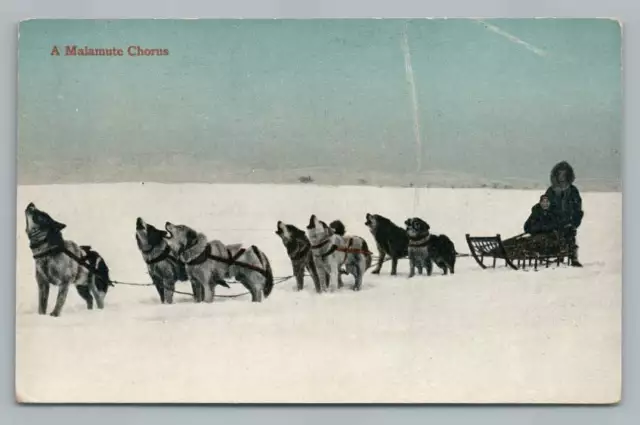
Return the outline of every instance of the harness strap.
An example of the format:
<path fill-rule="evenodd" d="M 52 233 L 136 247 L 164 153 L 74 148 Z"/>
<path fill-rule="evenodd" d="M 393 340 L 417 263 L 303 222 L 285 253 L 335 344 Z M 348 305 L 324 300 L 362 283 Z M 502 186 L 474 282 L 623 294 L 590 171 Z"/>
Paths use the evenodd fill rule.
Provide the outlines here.
<path fill-rule="evenodd" d="M 427 246 L 431 235 L 429 234 L 423 237 L 409 237 L 409 246 L 412 247 L 423 247 Z"/>
<path fill-rule="evenodd" d="M 365 250 L 356 249 L 346 248 L 337 248 L 336 250 L 340 252 L 342 252 L 356 254 L 372 255 L 373 253 L 369 251 Z"/>
<path fill-rule="evenodd" d="M 207 244 L 206 248 L 204 249 L 202 253 L 195 258 L 187 262 L 185 262 L 185 264 L 190 265 L 197 265 L 201 264 L 211 257 L 211 249 L 210 245 Z"/>
<path fill-rule="evenodd" d="M 332 245 L 330 249 L 325 253 L 320 255 L 321 258 L 324 258 L 331 255 L 332 254 L 336 251 L 338 250 L 338 246 L 334 244 L 335 245 Z"/>
<path fill-rule="evenodd" d="M 64 247 L 59 247 L 61 252 L 65 254 L 78 263 L 79 265 L 84 267 L 89 273 L 94 275 L 98 278 L 105 282 L 110 286 L 114 286 L 112 281 L 108 280 L 95 269 L 85 262 L 87 256 L 83 257 L 79 257 Z M 53 249 L 45 253 L 48 255 L 53 252 L 55 252 Z M 39 254 L 39 258 L 45 255 Z M 36 256 L 33 257 L 36 258 Z"/>
<path fill-rule="evenodd" d="M 258 248 L 254 245 L 252 245 L 251 248 L 254 253 L 260 262 L 260 263 L 264 268 L 264 263 L 263 263 L 261 254 Z"/>
<path fill-rule="evenodd" d="M 168 258 L 172 260 L 177 261 L 178 260 L 174 257 L 170 255 L 171 251 L 170 247 L 168 245 L 162 252 L 161 254 L 156 257 L 149 260 L 145 260 L 145 263 L 149 265 L 157 263 L 164 260 Z"/>
<path fill-rule="evenodd" d="M 318 249 L 322 247 L 328 243 L 329 242 L 329 238 L 328 238 L 323 241 L 315 245 L 312 245 L 311 248 L 314 249 Z"/>
<path fill-rule="evenodd" d="M 220 262 L 224 263 L 230 266 L 234 265 L 249 269 L 258 272 L 265 277 L 267 277 L 267 272 L 261 268 L 245 262 L 238 261 L 238 259 L 246 250 L 242 249 L 232 257 L 228 257 L 226 258 L 210 254 L 208 256 L 209 259 Z"/>
<path fill-rule="evenodd" d="M 425 241 L 421 243 L 411 243 L 410 241 L 409 246 L 412 247 L 424 247 L 428 245 L 428 243 L 429 242 Z"/>

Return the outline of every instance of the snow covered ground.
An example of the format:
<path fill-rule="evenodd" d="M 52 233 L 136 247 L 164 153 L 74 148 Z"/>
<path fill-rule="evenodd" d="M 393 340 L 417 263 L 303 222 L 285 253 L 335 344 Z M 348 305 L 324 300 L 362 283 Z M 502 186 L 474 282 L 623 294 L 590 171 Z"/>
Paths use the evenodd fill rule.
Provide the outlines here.
<path fill-rule="evenodd" d="M 280 284 L 263 304 L 252 304 L 247 297 L 217 300 L 212 304 L 193 304 L 188 296 L 178 296 L 175 305 L 160 305 L 154 288 L 119 286 L 108 292 L 104 311 L 87 311 L 77 292 L 71 290 L 61 317 L 37 316 L 37 293 L 33 264 L 24 230 L 24 207 L 31 201 L 68 226 L 64 237 L 93 247 L 107 259 L 113 280 L 133 282 L 150 282 L 134 239 L 136 216 L 160 227 L 167 221 L 187 224 L 222 242 L 256 244 L 270 256 L 276 277 L 292 273 L 284 248 L 274 232 L 278 219 L 304 228 L 312 212 L 327 222 L 340 217 L 350 234 L 359 234 L 375 245 L 363 222 L 366 212 L 379 213 L 399 224 L 412 215 L 427 219 L 434 232 L 450 235 L 459 252 L 469 252 L 463 235 L 517 235 L 540 193 L 532 191 L 470 189 L 418 189 L 265 185 L 161 184 L 113 184 L 22 186 L 18 188 L 17 242 L 16 393 L 19 400 L 30 402 L 400 402 L 476 403 L 491 402 L 576 403 L 613 402 L 619 399 L 621 383 L 621 238 L 621 193 L 583 193 L 585 219 L 578 235 L 584 269 L 561 269 L 526 272 L 480 269 L 471 258 L 459 258 L 455 275 L 407 278 L 408 261 L 400 261 L 399 276 L 390 277 L 388 262 L 380 276 L 365 275 L 363 291 L 356 294 L 347 288 L 321 296 L 314 294 L 310 280 L 303 292 L 295 292 L 293 280 Z M 244 292 L 242 287 L 219 288 L 218 295 Z M 189 285 L 182 282 L 177 289 L 189 291 Z M 57 291 L 50 294 L 50 312 Z"/>

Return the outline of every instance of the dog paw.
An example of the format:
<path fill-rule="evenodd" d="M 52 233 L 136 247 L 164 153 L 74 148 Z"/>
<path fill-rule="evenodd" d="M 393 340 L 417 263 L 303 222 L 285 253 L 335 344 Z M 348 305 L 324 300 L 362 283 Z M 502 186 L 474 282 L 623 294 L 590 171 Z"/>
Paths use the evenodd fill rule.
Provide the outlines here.
<path fill-rule="evenodd" d="M 371 274 L 380 274 L 380 270 L 375 270 L 371 272 L 373 273 Z"/>
<path fill-rule="evenodd" d="M 58 312 L 54 311 L 50 313 L 50 316 L 53 317 L 59 317 L 60 313 Z"/>

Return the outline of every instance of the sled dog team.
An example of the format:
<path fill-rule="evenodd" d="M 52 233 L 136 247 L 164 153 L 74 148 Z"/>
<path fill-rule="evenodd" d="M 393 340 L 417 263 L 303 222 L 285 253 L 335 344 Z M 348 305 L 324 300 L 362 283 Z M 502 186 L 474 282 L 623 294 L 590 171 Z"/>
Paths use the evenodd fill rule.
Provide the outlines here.
<path fill-rule="evenodd" d="M 260 302 L 271 294 L 274 284 L 273 273 L 267 256 L 256 246 L 245 248 L 239 244 L 227 245 L 218 240 L 209 241 L 205 235 L 185 225 L 166 223 L 163 231 L 137 217 L 135 236 L 138 248 L 162 302 L 171 304 L 176 282 L 190 281 L 195 302 L 212 302 L 217 284 L 228 287 L 225 279 L 234 278 L 247 288 L 254 302 Z M 70 285 L 74 285 L 89 309 L 93 308 L 94 298 L 99 309 L 104 308 L 104 299 L 109 286 L 113 286 L 105 260 L 88 245 L 79 245 L 62 237 L 62 230 L 67 227 L 31 203 L 25 208 L 26 230 L 36 267 L 36 279 L 39 290 L 38 314 L 46 314 L 50 284 L 58 287 L 57 301 L 51 315 L 60 316 Z M 305 231 L 278 220 L 275 233 L 280 237 L 290 259 L 298 290 L 303 289 L 305 271 L 309 272 L 318 294 L 333 286 L 342 287 L 342 274 L 351 274 L 355 280 L 353 290 L 361 290 L 364 272 L 372 265 L 372 255 L 365 240 L 360 236 L 348 235 L 342 221 L 336 220 L 328 225 L 312 214 Z M 396 275 L 398 259 L 409 257 L 410 277 L 425 270 L 431 276 L 434 262 L 445 274 L 453 273 L 457 254 L 453 242 L 445 235 L 434 235 L 429 232 L 430 226 L 421 218 L 408 218 L 403 229 L 381 215 L 366 213 L 365 222 L 375 240 L 378 252 L 377 264 L 372 273 L 379 274 L 383 263 L 388 256 L 391 261 L 391 275 Z M 524 226 L 525 233 L 533 234 L 555 232 L 561 233 L 574 247 L 571 260 L 573 266 L 581 267 L 577 257 L 576 236 L 584 215 L 580 193 L 574 184 L 575 174 L 571 164 L 562 160 L 552 168 L 550 176 L 551 185 L 533 208 Z"/>
<path fill-rule="evenodd" d="M 216 285 L 229 286 L 224 279 L 234 278 L 249 291 L 253 302 L 260 302 L 273 291 L 274 277 L 268 257 L 256 246 L 244 247 L 240 244 L 226 245 L 218 240 L 210 240 L 203 234 L 186 225 L 166 222 L 163 231 L 137 217 L 135 225 L 135 237 L 137 245 L 162 303 L 172 304 L 176 281 L 190 281 L 194 302 L 213 302 Z M 88 245 L 79 245 L 63 238 L 62 231 L 67 226 L 55 220 L 46 212 L 29 203 L 25 210 L 27 236 L 35 263 L 38 288 L 38 314 L 46 314 L 50 285 L 58 286 L 58 294 L 51 316 L 60 316 L 70 285 L 75 286 L 79 294 L 86 302 L 88 309 L 93 309 L 94 299 L 99 309 L 104 308 L 104 299 L 109 286 L 113 286 L 106 261 Z M 318 293 L 326 292 L 330 287 L 343 288 L 342 274 L 350 274 L 354 279 L 353 291 L 361 290 L 364 272 L 372 266 L 372 254 L 365 240 L 361 236 L 347 235 L 345 227 L 339 219 L 328 224 L 312 214 L 305 232 L 293 225 L 277 221 L 275 233 L 280 237 L 291 263 L 298 291 L 303 289 L 305 270 L 309 273 Z M 424 271 L 431 276 L 434 262 L 445 274 L 454 272 L 456 253 L 454 245 L 446 235 L 431 235 L 429 225 L 420 218 L 407 218 L 405 230 L 381 215 L 366 214 L 366 224 L 375 239 L 378 251 L 378 261 L 372 273 L 379 274 L 386 257 L 391 259 L 391 275 L 396 275 L 398 259 L 409 256 L 411 277 Z"/>

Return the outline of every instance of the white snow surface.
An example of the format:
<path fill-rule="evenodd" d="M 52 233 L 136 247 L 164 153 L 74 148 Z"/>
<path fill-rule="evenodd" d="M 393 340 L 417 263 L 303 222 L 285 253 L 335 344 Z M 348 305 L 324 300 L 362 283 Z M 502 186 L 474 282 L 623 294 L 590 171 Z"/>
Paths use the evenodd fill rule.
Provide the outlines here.
<path fill-rule="evenodd" d="M 464 234 L 510 236 L 521 233 L 523 223 L 540 194 L 536 191 L 472 189 L 414 189 L 340 186 L 122 183 L 110 184 L 19 186 L 17 196 L 16 397 L 23 402 L 194 403 L 415 403 L 610 403 L 620 399 L 621 375 L 622 198 L 620 193 L 582 193 L 585 216 L 578 238 L 583 269 L 563 267 L 538 271 L 511 271 L 501 265 L 497 270 L 482 270 L 472 258 L 459 258 L 454 276 L 442 276 L 438 268 L 433 276 L 408 279 L 408 260 L 400 260 L 398 277 L 389 276 L 390 263 L 385 263 L 381 275 L 366 274 L 362 292 L 351 292 L 352 277 L 345 278 L 346 288 L 317 296 L 308 277 L 303 292 L 296 292 L 293 279 L 278 285 L 264 303 L 251 303 L 248 296 L 195 305 L 188 296 L 178 295 L 174 305 L 161 305 L 154 287 L 115 286 L 107 295 L 105 309 L 89 311 L 72 287 L 60 318 L 38 315 L 34 264 L 25 233 L 24 207 L 31 201 L 67 226 L 64 237 L 91 246 L 106 258 L 113 279 L 128 282 L 151 282 L 134 238 L 136 216 L 162 228 L 165 221 L 186 224 L 226 243 L 255 244 L 268 254 L 276 276 L 291 275 L 291 265 L 275 232 L 278 219 L 304 229 L 312 212 L 328 223 L 341 218 L 350 234 L 362 235 L 374 250 L 376 244 L 364 224 L 366 212 L 382 214 L 401 226 L 407 217 L 418 216 L 430 223 L 433 232 L 448 234 L 461 254 L 468 252 Z M 241 285 L 216 289 L 220 295 L 245 292 Z M 48 312 L 52 310 L 58 288 L 51 288 Z M 189 283 L 179 283 L 176 289 L 189 292 Z"/>

